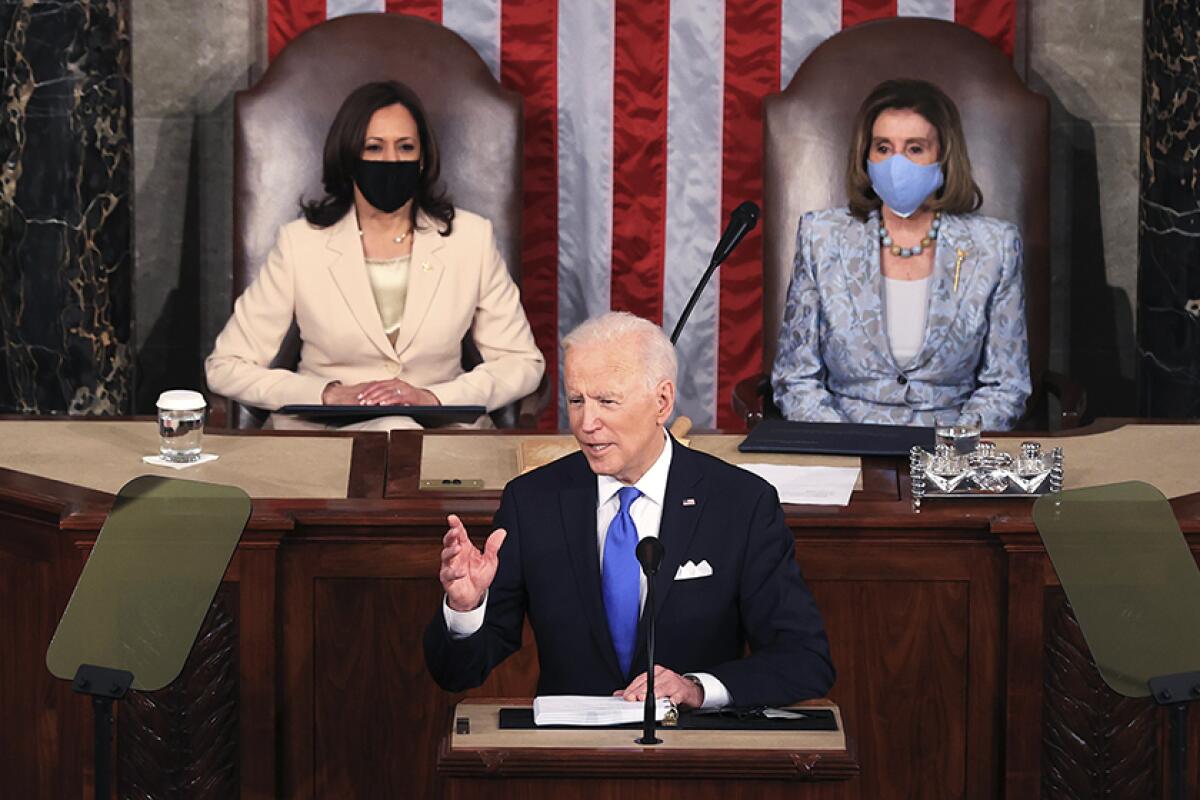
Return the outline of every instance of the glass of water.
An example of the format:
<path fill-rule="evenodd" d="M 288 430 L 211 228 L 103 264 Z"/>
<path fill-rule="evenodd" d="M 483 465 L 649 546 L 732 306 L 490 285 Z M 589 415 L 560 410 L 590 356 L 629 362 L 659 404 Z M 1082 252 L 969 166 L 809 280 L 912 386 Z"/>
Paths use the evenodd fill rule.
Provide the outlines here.
<path fill-rule="evenodd" d="M 179 463 L 186 463 L 198 460 L 202 451 L 202 438 L 207 404 L 199 392 L 187 390 L 172 390 L 161 393 L 157 402 L 160 443 L 160 455 L 163 460 Z"/>
<path fill-rule="evenodd" d="M 956 410 L 939 411 L 935 416 L 935 426 L 936 444 L 946 444 L 955 455 L 965 455 L 975 451 L 980 440 L 981 422 L 979 415 L 971 412 L 960 413 Z"/>

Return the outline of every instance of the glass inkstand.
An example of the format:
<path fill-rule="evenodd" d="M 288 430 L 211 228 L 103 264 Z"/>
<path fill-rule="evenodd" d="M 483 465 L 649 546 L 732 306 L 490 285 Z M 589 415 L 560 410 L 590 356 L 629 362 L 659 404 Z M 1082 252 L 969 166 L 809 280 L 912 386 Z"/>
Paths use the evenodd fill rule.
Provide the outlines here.
<path fill-rule="evenodd" d="M 923 499 L 937 497 L 1034 497 L 1063 490 L 1063 455 L 1061 446 L 1044 453 L 1039 442 L 1022 442 L 1018 456 L 997 450 L 993 441 L 981 441 L 970 452 L 958 452 L 946 443 L 937 444 L 932 454 L 915 445 L 910 451 L 910 472 L 914 511 L 919 511 Z"/>

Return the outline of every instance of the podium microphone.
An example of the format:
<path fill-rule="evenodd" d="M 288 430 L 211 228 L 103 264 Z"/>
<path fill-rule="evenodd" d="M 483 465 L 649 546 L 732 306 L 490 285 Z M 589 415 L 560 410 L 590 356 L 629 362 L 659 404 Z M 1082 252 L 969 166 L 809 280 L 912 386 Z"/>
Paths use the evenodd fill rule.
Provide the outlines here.
<path fill-rule="evenodd" d="M 676 343 L 684 326 L 700 296 L 715 270 L 732 252 L 747 234 L 755 228 L 760 214 L 759 208 L 753 201 L 745 201 L 732 212 L 729 222 L 715 248 L 709 264 L 699 283 L 693 292 L 678 321 L 670 338 L 672 344 Z"/>
<path fill-rule="evenodd" d="M 647 651 L 647 679 L 644 709 L 643 736 L 634 742 L 643 745 L 655 745 L 663 742 L 655 736 L 656 719 L 656 701 L 654 685 L 655 659 L 654 655 L 655 631 L 654 579 L 663 558 L 665 550 L 659 538 L 654 536 L 647 536 L 637 543 L 635 553 L 647 579 L 646 601 L 643 613 L 646 619 Z"/>

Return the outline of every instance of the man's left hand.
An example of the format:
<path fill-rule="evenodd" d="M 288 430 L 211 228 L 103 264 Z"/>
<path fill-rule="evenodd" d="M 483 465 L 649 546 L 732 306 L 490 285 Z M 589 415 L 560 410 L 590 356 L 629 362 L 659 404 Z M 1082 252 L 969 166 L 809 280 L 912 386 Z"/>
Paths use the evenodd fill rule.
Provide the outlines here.
<path fill-rule="evenodd" d="M 696 683 L 660 665 L 655 666 L 655 698 L 667 698 L 678 707 L 685 709 L 698 708 L 704 703 L 704 690 Z M 633 680 L 626 689 L 614 692 L 614 696 L 621 696 L 628 701 L 644 701 L 646 694 L 647 675 L 643 672 Z"/>

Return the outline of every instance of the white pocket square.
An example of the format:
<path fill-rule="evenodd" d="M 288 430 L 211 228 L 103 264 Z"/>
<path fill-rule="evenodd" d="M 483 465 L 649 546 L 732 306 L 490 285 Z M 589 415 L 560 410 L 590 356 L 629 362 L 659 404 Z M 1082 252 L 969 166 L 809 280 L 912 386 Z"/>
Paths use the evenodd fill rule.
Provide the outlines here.
<path fill-rule="evenodd" d="M 713 575 L 713 570 L 707 560 L 703 560 L 697 564 L 690 560 L 679 566 L 674 580 L 679 581 L 708 577 Z"/>

